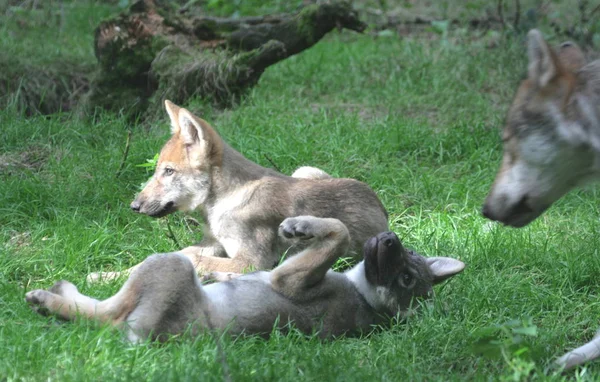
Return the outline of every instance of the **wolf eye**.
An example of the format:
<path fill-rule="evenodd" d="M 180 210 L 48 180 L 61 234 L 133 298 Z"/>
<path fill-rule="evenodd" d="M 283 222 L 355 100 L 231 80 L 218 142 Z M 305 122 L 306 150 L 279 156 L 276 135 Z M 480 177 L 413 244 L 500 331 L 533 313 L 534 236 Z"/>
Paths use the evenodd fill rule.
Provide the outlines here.
<path fill-rule="evenodd" d="M 401 286 L 402 286 L 406 288 L 411 287 L 414 282 L 414 278 L 412 274 L 408 272 L 405 272 L 401 277 L 400 282 Z"/>
<path fill-rule="evenodd" d="M 167 167 L 166 167 L 164 171 L 164 174 L 167 176 L 173 175 L 175 171 L 173 168 Z"/>

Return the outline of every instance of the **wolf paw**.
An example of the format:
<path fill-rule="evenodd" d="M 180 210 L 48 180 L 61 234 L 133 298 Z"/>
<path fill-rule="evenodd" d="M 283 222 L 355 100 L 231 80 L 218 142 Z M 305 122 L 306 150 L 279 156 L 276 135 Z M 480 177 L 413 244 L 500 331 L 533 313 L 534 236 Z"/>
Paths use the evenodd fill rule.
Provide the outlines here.
<path fill-rule="evenodd" d="M 42 315 L 46 317 L 50 313 L 46 306 L 47 301 L 52 297 L 51 293 L 45 290 L 37 289 L 39 290 L 34 290 L 29 292 L 25 294 L 25 299 L 27 303 L 33 310 Z"/>
<path fill-rule="evenodd" d="M 299 216 L 297 217 L 287 218 L 279 226 L 279 235 L 288 239 L 309 240 L 315 238 L 321 238 L 326 236 L 332 232 L 335 224 L 343 224 L 336 219 L 331 219 L 319 218 L 312 216 Z"/>

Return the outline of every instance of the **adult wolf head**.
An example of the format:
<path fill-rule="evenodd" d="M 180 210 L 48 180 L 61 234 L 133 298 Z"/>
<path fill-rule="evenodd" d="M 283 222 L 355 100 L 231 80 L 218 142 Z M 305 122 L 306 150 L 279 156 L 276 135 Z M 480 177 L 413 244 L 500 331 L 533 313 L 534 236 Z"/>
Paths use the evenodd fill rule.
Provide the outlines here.
<path fill-rule="evenodd" d="M 527 49 L 529 62 L 527 78 L 521 82 L 509 111 L 502 135 L 504 152 L 501 166 L 483 207 L 482 214 L 488 218 L 516 227 L 527 225 L 539 216 L 558 199 L 579 184 L 597 174 L 600 161 L 600 60 L 586 65 L 581 49 L 572 43 L 563 43 L 558 50 L 551 49 L 538 30 L 531 30 L 527 37 Z"/>

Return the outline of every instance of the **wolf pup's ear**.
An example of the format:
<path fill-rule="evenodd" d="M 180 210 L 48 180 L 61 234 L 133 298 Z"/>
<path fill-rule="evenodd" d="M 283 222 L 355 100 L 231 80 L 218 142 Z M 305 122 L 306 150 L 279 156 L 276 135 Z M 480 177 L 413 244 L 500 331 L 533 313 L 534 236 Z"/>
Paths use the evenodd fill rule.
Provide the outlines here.
<path fill-rule="evenodd" d="M 192 114 L 187 110 L 182 108 L 179 112 L 178 119 L 178 124 L 181 130 L 180 131 L 181 137 L 185 144 L 189 145 L 201 142 L 204 138 L 204 131 L 202 126 Z"/>
<path fill-rule="evenodd" d="M 561 73 L 561 65 L 555 52 L 550 47 L 544 39 L 541 33 L 538 30 L 534 29 L 529 31 L 527 37 L 527 47 L 529 63 L 528 68 L 528 73 L 529 79 L 533 80 L 540 88 L 546 87 L 550 82 L 552 80 Z"/>
<path fill-rule="evenodd" d="M 165 108 L 170 118 L 171 124 L 171 133 L 174 134 L 178 133 L 180 130 L 178 119 L 179 117 L 179 112 L 181 108 L 170 101 L 165 99 L 164 104 L 165 104 Z"/>
<path fill-rule="evenodd" d="M 461 261 L 456 259 L 445 257 L 426 257 L 426 262 L 430 269 L 434 277 L 433 283 L 435 284 L 439 283 L 461 272 L 465 268 L 465 264 Z"/>

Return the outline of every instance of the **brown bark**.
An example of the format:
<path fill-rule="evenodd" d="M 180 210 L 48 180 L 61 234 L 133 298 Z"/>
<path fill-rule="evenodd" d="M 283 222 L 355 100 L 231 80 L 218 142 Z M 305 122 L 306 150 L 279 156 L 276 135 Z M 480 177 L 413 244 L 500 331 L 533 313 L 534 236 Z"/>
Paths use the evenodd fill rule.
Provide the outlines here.
<path fill-rule="evenodd" d="M 346 28 L 361 32 L 365 27 L 349 4 L 339 3 L 308 6 L 295 15 L 284 15 L 243 18 L 234 20 L 210 17 L 184 17 L 166 3 L 158 0 L 140 0 L 132 5 L 128 12 L 99 24 L 95 36 L 95 53 L 100 67 L 92 80 L 85 102 L 87 110 L 97 108 L 124 111 L 129 114 L 140 114 L 151 103 L 169 99 L 177 103 L 184 103 L 190 97 L 199 96 L 211 99 L 219 103 L 228 104 L 237 99 L 244 91 L 256 83 L 266 68 L 313 45 L 334 28 Z"/>

